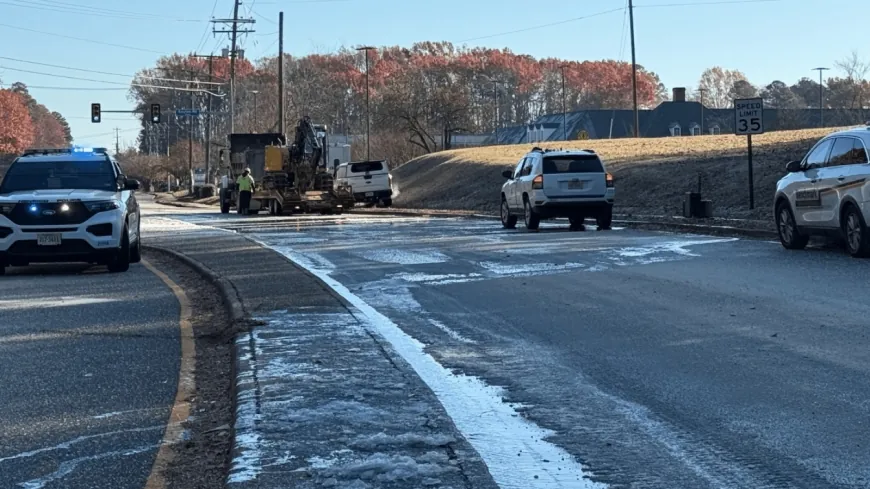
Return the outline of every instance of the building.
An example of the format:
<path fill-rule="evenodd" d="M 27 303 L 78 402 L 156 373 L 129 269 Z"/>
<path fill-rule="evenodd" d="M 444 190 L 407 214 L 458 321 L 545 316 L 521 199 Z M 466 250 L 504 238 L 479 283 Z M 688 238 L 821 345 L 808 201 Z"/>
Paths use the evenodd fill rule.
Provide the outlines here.
<path fill-rule="evenodd" d="M 583 139 L 625 138 L 634 136 L 634 111 L 625 109 L 597 109 L 562 113 L 547 114 L 526 125 L 499 128 L 497 134 L 498 144 L 514 144 Z M 733 109 L 709 109 L 699 102 L 686 100 L 686 88 L 673 88 L 673 101 L 663 102 L 654 109 L 641 109 L 638 113 L 640 136 L 648 138 L 694 136 L 705 134 L 734 134 L 735 118 Z M 819 127 L 819 109 L 764 109 L 765 131 L 804 129 Z M 824 109 L 824 124 L 831 127 L 865 123 L 869 114 L 863 109 Z M 481 145 L 491 145 L 495 143 L 495 134 L 489 134 L 481 140 Z"/>

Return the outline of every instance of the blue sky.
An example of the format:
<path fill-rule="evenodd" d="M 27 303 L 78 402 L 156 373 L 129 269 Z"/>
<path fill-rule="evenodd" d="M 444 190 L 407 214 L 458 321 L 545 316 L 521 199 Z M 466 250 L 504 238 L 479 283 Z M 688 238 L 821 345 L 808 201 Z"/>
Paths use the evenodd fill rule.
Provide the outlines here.
<path fill-rule="evenodd" d="M 241 38 L 250 59 L 277 54 L 277 12 L 285 11 L 285 50 L 294 55 L 332 51 L 342 45 L 404 45 L 427 40 L 503 48 L 535 56 L 580 60 L 604 58 L 630 60 L 625 11 L 593 15 L 627 6 L 626 0 L 550 0 L 544 3 L 527 0 L 244 0 L 240 15 L 256 19 L 255 32 Z M 695 85 L 703 69 L 717 65 L 743 71 L 755 85 L 781 79 L 790 83 L 804 76 L 818 76 L 810 70 L 817 66 L 831 67 L 853 50 L 870 59 L 864 28 L 830 28 L 831 23 L 819 24 L 818 19 L 836 20 L 849 13 L 862 18 L 865 8 L 860 0 L 785 0 L 720 3 L 727 0 L 635 0 L 635 20 L 638 63 L 658 73 L 667 87 Z M 17 59 L 131 75 L 163 55 L 175 52 L 218 52 L 229 43 L 226 35 L 212 35 L 209 19 L 231 17 L 233 0 L 8 0 L 0 4 L 0 56 Z M 39 101 L 67 116 L 77 143 L 114 147 L 114 127 L 120 128 L 122 146 L 133 144 L 139 124 L 133 116 L 105 113 L 101 124 L 89 122 L 90 102 L 101 102 L 103 109 L 130 110 L 126 90 L 101 90 L 124 87 L 12 70 L 28 70 L 124 83 L 130 78 L 68 71 L 0 59 L 0 77 L 5 87 L 18 80 L 32 86 L 101 88 L 93 91 L 70 91 L 41 88 L 30 89 Z M 37 33 L 32 30 L 126 46 L 115 47 Z M 587 17 L 539 29 L 530 28 L 582 17 Z"/>

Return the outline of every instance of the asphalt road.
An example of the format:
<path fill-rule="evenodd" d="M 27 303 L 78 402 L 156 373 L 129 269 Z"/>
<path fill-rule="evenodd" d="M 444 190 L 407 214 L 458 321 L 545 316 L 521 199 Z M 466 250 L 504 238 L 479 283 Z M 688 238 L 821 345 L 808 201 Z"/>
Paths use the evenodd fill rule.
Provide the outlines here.
<path fill-rule="evenodd" d="M 48 489 L 53 488 L 142 488 L 149 474 L 175 397 L 180 358 L 178 301 L 164 283 L 141 264 L 134 264 L 126 274 L 109 274 L 104 267 L 88 268 L 76 265 L 38 265 L 27 268 L 13 268 L 0 281 L 0 459 L 0 488 Z"/>
<path fill-rule="evenodd" d="M 616 487 L 698 488 L 767 487 L 827 488 L 866 487 L 870 484 L 870 352 L 866 318 L 870 316 L 869 261 L 850 258 L 836 248 L 817 247 L 799 252 L 785 251 L 777 242 L 642 232 L 627 230 L 568 232 L 565 224 L 547 225 L 542 232 L 506 231 L 490 221 L 344 216 L 332 218 L 247 216 L 202 213 L 177 217 L 189 222 L 231 229 L 248 234 L 316 270 L 327 273 L 418 340 L 443 366 L 505 388 L 505 401 L 519 405 L 524 417 L 556 433 L 551 440 L 582 461 L 595 478 Z"/>

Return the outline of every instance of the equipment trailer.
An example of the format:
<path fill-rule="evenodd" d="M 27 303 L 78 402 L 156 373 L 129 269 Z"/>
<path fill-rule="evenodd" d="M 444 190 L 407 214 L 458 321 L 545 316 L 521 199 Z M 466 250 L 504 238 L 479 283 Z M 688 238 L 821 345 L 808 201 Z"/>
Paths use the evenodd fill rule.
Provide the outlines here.
<path fill-rule="evenodd" d="M 313 125 L 308 117 L 303 117 L 296 126 L 293 143 L 288 147 L 284 134 L 234 134 L 230 136 L 230 163 L 227 167 L 228 173 L 221 181 L 221 211 L 227 214 L 232 206 L 238 202 L 238 193 L 235 180 L 246 167 L 250 167 L 256 183 L 250 209 L 254 213 L 267 209 L 274 215 L 290 212 L 319 212 L 325 214 L 341 213 L 354 206 L 354 195 L 349 187 L 335 184 L 333 175 L 327 169 L 326 161 L 327 137 L 325 126 Z"/>

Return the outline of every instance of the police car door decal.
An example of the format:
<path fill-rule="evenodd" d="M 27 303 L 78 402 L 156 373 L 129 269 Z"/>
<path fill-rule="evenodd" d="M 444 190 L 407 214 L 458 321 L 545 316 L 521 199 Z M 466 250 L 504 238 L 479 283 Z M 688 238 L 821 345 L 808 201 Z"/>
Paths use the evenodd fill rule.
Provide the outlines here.
<path fill-rule="evenodd" d="M 821 207 L 821 200 L 819 190 L 815 189 L 803 189 L 795 192 L 795 206 L 803 208 L 812 207 Z"/>

